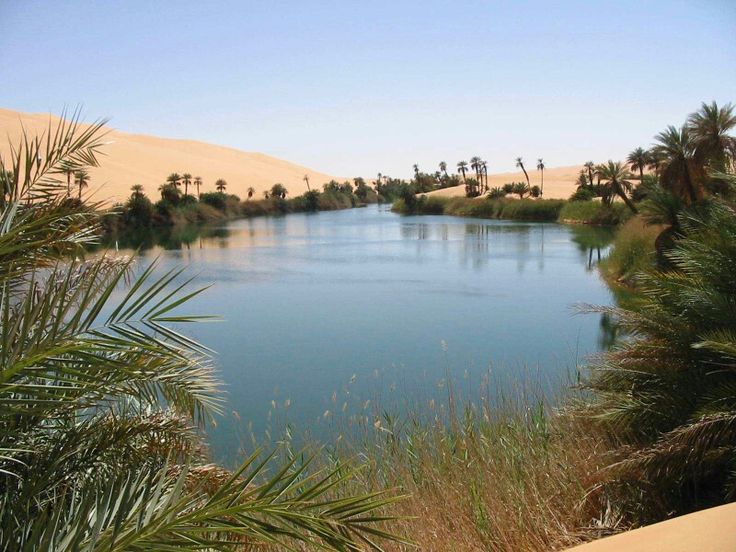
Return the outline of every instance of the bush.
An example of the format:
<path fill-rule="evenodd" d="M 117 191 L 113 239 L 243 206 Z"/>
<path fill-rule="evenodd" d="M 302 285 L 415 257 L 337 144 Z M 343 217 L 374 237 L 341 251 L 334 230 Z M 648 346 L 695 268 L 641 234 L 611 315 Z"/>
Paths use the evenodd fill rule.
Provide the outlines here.
<path fill-rule="evenodd" d="M 570 201 L 588 201 L 592 200 L 595 196 L 593 191 L 586 187 L 579 187 L 570 197 Z"/>

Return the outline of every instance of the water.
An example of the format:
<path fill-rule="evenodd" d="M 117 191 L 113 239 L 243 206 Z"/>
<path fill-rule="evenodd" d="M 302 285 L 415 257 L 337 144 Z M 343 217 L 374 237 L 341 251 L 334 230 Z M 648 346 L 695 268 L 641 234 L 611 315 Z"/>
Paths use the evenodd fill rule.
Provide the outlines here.
<path fill-rule="evenodd" d="M 461 392 L 471 397 L 490 370 L 493 386 L 513 386 L 517 380 L 533 377 L 547 390 L 561 385 L 584 356 L 605 347 L 610 336 L 599 317 L 575 315 L 575 303 L 610 304 L 613 298 L 594 266 L 612 235 L 606 230 L 550 224 L 482 220 L 441 216 L 402 217 L 389 212 L 386 206 L 373 206 L 363 209 L 240 220 L 218 227 L 159 238 L 160 243 L 140 253 L 149 260 L 159 255 L 162 268 L 183 264 L 199 275 L 198 282 L 215 285 L 191 304 L 186 311 L 220 315 L 225 321 L 188 327 L 187 332 L 217 351 L 216 365 L 228 389 L 226 414 L 210 432 L 213 454 L 218 460 L 233 460 L 248 421 L 259 438 L 268 427 L 285 421 L 319 436 L 325 420 L 344 407 L 357 410 L 368 400 L 399 406 L 410 400 L 422 404 L 440 391 L 448 374 Z"/>

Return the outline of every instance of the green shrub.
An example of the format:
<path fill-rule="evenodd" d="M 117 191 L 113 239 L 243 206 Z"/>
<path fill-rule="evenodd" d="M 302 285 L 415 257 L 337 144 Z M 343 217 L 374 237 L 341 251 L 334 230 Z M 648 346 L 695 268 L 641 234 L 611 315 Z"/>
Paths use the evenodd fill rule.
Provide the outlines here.
<path fill-rule="evenodd" d="M 569 198 L 570 201 L 588 201 L 592 200 L 595 196 L 593 191 L 586 187 L 579 187 Z"/>

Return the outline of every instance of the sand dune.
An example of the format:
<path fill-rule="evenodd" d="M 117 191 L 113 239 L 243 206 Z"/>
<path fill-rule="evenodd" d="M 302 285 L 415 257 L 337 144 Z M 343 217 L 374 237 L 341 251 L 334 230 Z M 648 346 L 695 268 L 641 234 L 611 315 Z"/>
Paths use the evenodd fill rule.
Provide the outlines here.
<path fill-rule="evenodd" d="M 334 178 L 341 181 L 346 177 L 336 177 L 260 153 L 249 152 L 192 140 L 171 139 L 128 133 L 111 129 L 105 139 L 111 143 L 104 147 L 100 162 L 101 166 L 90 170 L 91 178 L 90 190 L 96 200 L 119 201 L 127 197 L 133 184 L 141 184 L 151 198 L 159 197 L 158 188 L 172 172 L 187 173 L 204 178 L 203 191 L 214 191 L 214 183 L 220 177 L 228 182 L 227 191 L 245 198 L 249 187 L 254 187 L 257 197 L 277 182 L 284 184 L 293 197 L 307 190 L 303 177 L 307 173 L 312 187 L 317 187 Z M 15 142 L 20 138 L 22 125 L 32 136 L 47 131 L 50 119 L 55 124 L 59 118 L 45 114 L 28 114 L 0 108 L 0 132 Z M 567 198 L 575 189 L 575 183 L 581 166 L 546 168 L 544 178 L 544 198 Z M 489 185 L 493 187 L 525 179 L 522 172 L 489 174 Z M 465 195 L 464 185 L 436 191 L 430 194 L 451 197 Z M 532 185 L 541 184 L 540 171 L 528 170 Z M 8 155 L 8 140 L 0 138 L 0 155 Z"/>
<path fill-rule="evenodd" d="M 544 172 L 544 199 L 567 199 L 575 190 L 579 171 L 583 168 L 582 165 L 548 168 Z M 507 183 L 525 181 L 524 172 L 513 172 L 492 174 L 488 174 L 488 184 L 491 188 L 500 187 Z M 464 185 L 435 191 L 427 194 L 448 197 L 465 196 Z M 533 170 L 528 169 L 531 185 L 541 185 L 541 173 L 535 169 Z"/>
<path fill-rule="evenodd" d="M 726 505 L 697 512 L 638 529 L 569 549 L 568 552 L 681 552 L 701 551 L 706 552 L 731 552 L 736 550 L 736 533 L 733 529 L 736 524 L 736 502 Z"/>
<path fill-rule="evenodd" d="M 257 197 L 262 197 L 262 192 L 278 182 L 286 186 L 292 196 L 306 192 L 306 183 L 302 180 L 305 174 L 309 175 L 310 186 L 319 186 L 335 177 L 260 153 L 247 152 L 231 148 L 190 140 L 169 139 L 110 130 L 105 139 L 111 143 L 103 149 L 104 155 L 100 157 L 100 167 L 90 169 L 91 181 L 90 188 L 96 199 L 119 201 L 130 194 L 130 187 L 137 183 L 142 185 L 150 198 L 158 197 L 158 187 L 171 172 L 188 173 L 203 178 L 204 184 L 201 191 L 214 191 L 215 179 L 222 178 L 228 182 L 227 191 L 246 198 L 248 187 L 254 187 Z M 8 136 L 15 144 L 21 134 L 21 123 L 31 135 L 45 131 L 48 127 L 50 118 L 55 123 L 58 118 L 44 114 L 27 114 L 0 108 L 0 155 L 6 156 L 8 152 Z"/>

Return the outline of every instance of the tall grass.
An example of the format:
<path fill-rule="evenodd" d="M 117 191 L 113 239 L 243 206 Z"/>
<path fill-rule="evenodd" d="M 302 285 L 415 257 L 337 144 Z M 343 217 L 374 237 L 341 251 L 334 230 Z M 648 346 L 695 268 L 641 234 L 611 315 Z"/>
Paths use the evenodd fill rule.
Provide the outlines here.
<path fill-rule="evenodd" d="M 564 548 L 624 529 L 624 522 L 604 493 L 597 490 L 608 457 L 602 438 L 583 421 L 553 411 L 540 397 L 525 395 L 494 401 L 482 398 L 478 403 L 466 402 L 462 405 L 450 391 L 444 405 L 431 403 L 421 410 L 430 410 L 429 416 L 414 412 L 401 416 L 378 410 L 343 433 L 337 446 L 328 452 L 329 461 L 339 465 L 342 458 L 360 457 L 368 468 L 349 493 L 395 488 L 407 497 L 393 511 L 404 518 L 392 522 L 387 528 L 413 542 L 423 551 L 473 551 L 477 550 L 516 551 L 550 550 Z M 388 543 L 386 550 L 411 550 L 407 545 Z"/>
<path fill-rule="evenodd" d="M 559 222 L 588 224 L 597 225 L 608 225 L 615 226 L 628 219 L 631 214 L 629 209 L 622 203 L 615 203 L 609 206 L 605 205 L 601 202 L 597 201 L 567 201 L 559 214 Z"/>
<path fill-rule="evenodd" d="M 394 203 L 393 210 L 403 214 L 440 214 L 467 217 L 501 219 L 552 222 L 557 220 L 565 201 L 561 200 L 534 200 L 454 198 L 448 198 L 432 196 L 421 196 L 409 207 L 402 198 Z"/>
<path fill-rule="evenodd" d="M 634 217 L 621 226 L 618 231 L 608 257 L 602 261 L 601 268 L 608 279 L 624 283 L 631 283 L 632 278 L 636 275 L 649 270 L 654 266 L 656 259 L 655 241 L 662 230 L 661 225 L 649 225 L 640 217 Z"/>

